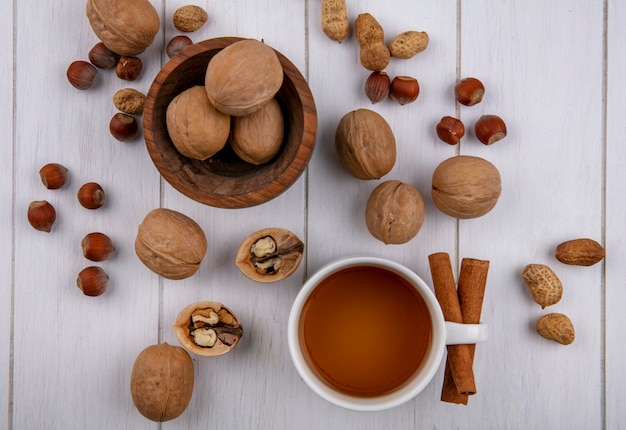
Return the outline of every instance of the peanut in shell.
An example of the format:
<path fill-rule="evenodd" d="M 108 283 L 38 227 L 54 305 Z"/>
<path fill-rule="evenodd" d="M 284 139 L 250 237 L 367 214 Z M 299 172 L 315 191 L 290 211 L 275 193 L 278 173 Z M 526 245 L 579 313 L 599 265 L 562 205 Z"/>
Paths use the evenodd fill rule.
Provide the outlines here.
<path fill-rule="evenodd" d="M 562 283 L 558 277 L 551 268 L 546 265 L 540 264 L 530 264 L 525 267 L 522 273 L 523 278 L 529 288 L 535 302 L 539 304 L 543 308 L 556 304 L 562 299 L 563 289 Z"/>

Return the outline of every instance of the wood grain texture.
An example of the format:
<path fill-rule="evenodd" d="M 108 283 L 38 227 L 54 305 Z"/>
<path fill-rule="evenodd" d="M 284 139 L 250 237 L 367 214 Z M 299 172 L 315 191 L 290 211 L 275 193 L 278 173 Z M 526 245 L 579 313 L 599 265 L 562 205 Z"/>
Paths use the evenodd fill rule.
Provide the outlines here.
<path fill-rule="evenodd" d="M 163 341 L 179 344 L 171 327 L 181 309 L 194 301 L 217 301 L 231 308 L 243 322 L 244 334 L 238 347 L 220 357 L 193 357 L 196 385 L 188 411 L 162 428 L 312 429 L 515 428 L 626 428 L 623 385 L 625 273 L 624 195 L 626 152 L 623 145 L 624 49 L 626 7 L 616 1 L 571 0 L 515 2 L 486 0 L 429 2 L 394 0 L 394 7 L 372 0 L 347 1 L 350 33 L 340 45 L 321 32 L 320 0 L 286 3 L 276 0 L 201 3 L 209 13 L 208 23 L 190 36 L 195 42 L 221 36 L 260 38 L 287 57 L 309 82 L 318 115 L 316 146 L 307 169 L 288 190 L 264 204 L 238 210 L 207 206 L 183 195 L 159 176 L 142 139 L 123 144 L 109 137 L 108 121 L 116 111 L 110 99 L 116 90 L 129 86 L 146 93 L 167 58 L 163 46 L 177 33 L 170 18 L 184 0 L 151 0 L 163 22 L 154 44 L 141 55 L 145 65 L 140 79 L 131 83 L 118 80 L 112 70 L 99 70 L 94 88 L 79 92 L 67 83 L 64 72 L 71 61 L 84 58 L 97 41 L 89 25 L 82 2 L 25 0 L 0 3 L 0 39 L 6 50 L 0 61 L 0 124 L 6 149 L 0 171 L 0 222 L 9 227 L 0 229 L 0 414 L 0 427 L 9 430 L 37 428 L 64 429 L 158 428 L 135 411 L 128 388 L 134 358 L 145 346 Z M 290 306 L 303 281 L 329 260 L 364 253 L 402 262 L 428 281 L 428 254 L 448 252 L 456 274 L 462 257 L 491 261 L 481 320 L 490 325 L 490 339 L 475 351 L 474 372 L 478 392 L 466 407 L 439 401 L 444 364 L 428 387 L 416 399 L 389 411 L 363 414 L 334 407 L 315 395 L 299 378 L 290 361 L 285 332 Z M 370 236 L 365 225 L 366 198 L 380 181 L 357 181 L 342 168 L 334 149 L 334 131 L 342 115 L 363 106 L 377 111 L 389 121 L 398 142 L 398 162 L 384 179 L 399 179 L 419 189 L 426 202 L 426 221 L 416 238 L 404 245 L 385 245 Z M 368 72 L 361 67 L 352 23 L 360 12 L 370 12 L 383 25 L 388 40 L 407 29 L 429 32 L 429 48 L 410 60 L 392 59 L 387 73 L 417 76 L 422 91 L 416 103 L 400 106 L 389 100 L 372 106 L 362 90 Z M 161 279 L 142 265 L 132 249 L 137 226 L 148 212 L 157 207 L 173 208 L 196 220 L 205 232 L 210 246 L 198 273 L 180 282 Z M 430 196 L 432 171 L 442 160 L 458 154 L 482 156 L 501 170 L 503 192 L 495 208 L 482 218 L 458 221 L 437 211 Z M 266 227 L 281 227 L 296 233 L 305 243 L 305 258 L 293 276 L 274 284 L 258 284 L 243 276 L 234 264 L 237 248 L 248 234 Z M 75 285 L 75 276 L 88 262 L 80 255 L 80 239 L 90 231 L 103 231 L 116 243 L 117 253 L 102 265 L 112 278 L 109 291 L 97 298 L 84 297 Z M 527 263 L 548 263 L 564 282 L 563 300 L 545 311 L 533 302 L 520 274 Z M 606 261 L 589 268 L 561 265 L 553 255 L 556 244 L 580 237 L 591 237 L 606 246 Z M 535 320 L 548 311 L 567 313 L 576 327 L 576 341 L 564 347 L 535 334 Z M 483 113 L 496 113 L 506 121 L 510 135 L 490 147 L 483 146 L 473 135 L 473 123 Z M 57 208 L 59 219 L 50 235 L 33 230 L 24 219 L 29 201 L 46 198 Z M 465 75 L 479 77 L 488 89 L 482 103 L 472 107 L 456 106 L 452 94 L 454 82 Z M 435 125 L 446 114 L 463 119 L 467 133 L 459 146 L 444 145 L 435 135 Z M 60 190 L 45 190 L 36 171 L 47 162 L 59 162 L 70 169 L 70 183 Z M 87 181 L 101 182 L 109 199 L 103 208 L 91 212 L 79 206 L 75 193 Z"/>

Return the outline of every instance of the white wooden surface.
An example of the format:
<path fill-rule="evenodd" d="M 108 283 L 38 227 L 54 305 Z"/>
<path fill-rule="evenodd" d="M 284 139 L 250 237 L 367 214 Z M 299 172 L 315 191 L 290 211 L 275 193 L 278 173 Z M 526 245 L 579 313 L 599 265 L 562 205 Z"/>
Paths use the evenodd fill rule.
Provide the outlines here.
<path fill-rule="evenodd" d="M 626 151 L 623 146 L 626 54 L 626 5 L 615 0 L 485 1 L 347 0 L 351 21 L 361 12 L 371 12 L 384 26 L 388 38 L 410 28 L 429 32 L 430 48 L 411 60 L 393 60 L 387 72 L 417 76 L 422 92 L 416 103 L 402 107 L 389 102 L 372 106 L 361 91 L 367 72 L 360 66 L 354 32 L 339 46 L 320 31 L 319 0 L 199 1 L 209 11 L 210 21 L 191 37 L 196 41 L 219 36 L 259 37 L 289 57 L 308 78 L 318 109 L 318 142 L 307 172 L 285 194 L 259 207 L 237 210 L 216 209 L 192 202 L 161 181 L 141 141 L 123 144 L 109 137 L 107 125 L 115 110 L 110 99 L 115 90 L 130 84 L 118 80 L 112 71 L 100 72 L 97 86 L 83 93 L 69 86 L 64 73 L 71 60 L 84 59 L 96 40 L 84 14 L 83 0 L 0 2 L 0 125 L 4 150 L 0 170 L 0 319 L 0 429 L 172 429 L 209 428 L 258 429 L 415 429 L 567 429 L 626 428 L 624 355 L 625 233 L 623 224 Z M 286 341 L 286 323 L 290 305 L 304 279 L 331 259 L 358 253 L 387 257 L 406 264 L 429 282 L 427 255 L 439 251 L 450 252 L 456 269 L 464 256 L 491 260 L 483 318 L 491 327 L 489 341 L 477 349 L 475 370 L 479 392 L 466 407 L 439 402 L 442 368 L 428 389 L 407 404 L 386 412 L 360 413 L 338 409 L 315 396 L 298 377 L 290 361 Z M 228 355 L 211 359 L 195 357 L 196 387 L 189 409 L 178 419 L 160 426 L 144 419 L 134 410 L 128 387 L 131 365 L 142 348 L 157 342 L 177 343 L 170 326 L 181 307 L 198 300 L 222 301 L 238 313 L 246 331 L 240 345 Z M 364 225 L 364 202 L 379 181 L 356 181 L 341 168 L 334 152 L 334 128 L 343 114 L 358 107 L 370 107 L 387 118 L 398 140 L 398 163 L 385 179 L 399 179 L 415 185 L 426 198 L 427 218 L 421 233 L 406 245 L 386 246 L 371 237 Z M 134 255 L 133 242 L 138 223 L 149 210 L 161 206 L 181 211 L 198 221 L 209 237 L 209 249 L 199 273 L 184 281 L 166 281 L 149 272 Z M 438 163 L 458 153 L 482 156 L 495 164 L 503 176 L 503 194 L 496 208 L 483 218 L 458 222 L 438 212 L 429 197 L 430 177 Z M 272 225 L 291 229 L 307 243 L 306 257 L 297 274 L 278 284 L 258 285 L 244 278 L 232 264 L 237 246 L 249 232 Z M 88 262 L 81 257 L 79 244 L 83 234 L 98 230 L 110 235 L 118 247 L 116 256 L 102 265 L 111 276 L 110 291 L 97 299 L 84 298 L 75 286 L 75 276 Z M 510 136 L 489 148 L 477 142 L 471 130 L 460 146 L 450 147 L 437 140 L 433 130 L 441 115 L 459 115 L 469 126 L 481 113 L 497 113 L 507 121 Z M 531 262 L 551 264 L 566 285 L 562 302 L 543 311 L 532 300 L 520 276 L 521 268 Z M 145 92 L 165 59 L 162 47 L 176 32 L 169 18 L 183 0 L 154 0 L 164 25 L 154 44 L 142 56 L 146 68 L 140 79 L 129 85 Z M 552 257 L 555 244 L 575 237 L 592 237 L 606 245 L 607 259 L 589 268 L 563 266 Z M 565 347 L 540 338 L 534 331 L 534 320 L 548 311 L 568 313 L 578 330 L 575 344 Z M 488 88 L 484 102 L 472 108 L 455 106 L 451 91 L 458 76 L 478 76 Z M 34 231 L 25 220 L 29 201 L 46 198 L 58 208 L 58 223 L 49 235 Z M 79 185 L 90 180 L 101 182 L 110 197 L 105 207 L 94 212 L 80 208 L 74 196 Z M 72 179 L 65 189 L 48 191 L 39 183 L 38 168 L 53 160 L 69 167 Z"/>

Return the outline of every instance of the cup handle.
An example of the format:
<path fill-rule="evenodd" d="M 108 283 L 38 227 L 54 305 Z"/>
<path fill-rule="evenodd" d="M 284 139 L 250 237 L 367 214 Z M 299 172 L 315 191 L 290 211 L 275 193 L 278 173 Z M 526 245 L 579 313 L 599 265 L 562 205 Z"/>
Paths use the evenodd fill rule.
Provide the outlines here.
<path fill-rule="evenodd" d="M 468 324 L 456 323 L 448 321 L 445 321 L 446 333 L 446 345 L 467 344 L 473 344 L 485 341 L 488 336 L 487 324 Z"/>

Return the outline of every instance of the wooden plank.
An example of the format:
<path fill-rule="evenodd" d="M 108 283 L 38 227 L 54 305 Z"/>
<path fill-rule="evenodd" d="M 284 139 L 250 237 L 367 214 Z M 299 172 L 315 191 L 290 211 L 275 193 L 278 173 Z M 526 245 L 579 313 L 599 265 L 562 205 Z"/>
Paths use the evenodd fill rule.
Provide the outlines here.
<path fill-rule="evenodd" d="M 159 181 L 141 139 L 125 144 L 114 140 L 108 132 L 108 121 L 116 111 L 110 99 L 117 89 L 128 85 L 145 92 L 159 66 L 159 62 L 147 61 L 159 50 L 155 47 L 143 54 L 144 70 L 139 80 L 129 83 L 118 79 L 113 70 L 100 70 L 95 86 L 85 91 L 75 90 L 66 80 L 65 71 L 71 61 L 87 58 L 88 51 L 97 41 L 86 18 L 84 6 L 76 7 L 75 2 L 62 1 L 30 7 L 25 3 L 17 5 L 16 60 L 15 211 L 17 215 L 15 226 L 15 331 L 13 428 L 32 428 L 44 426 L 52 428 L 146 428 L 152 426 L 134 411 L 128 387 L 130 371 L 135 357 L 147 340 L 157 340 L 158 302 L 158 278 L 143 270 L 133 251 L 134 233 L 142 215 L 159 202 Z M 112 259 L 100 264 L 110 276 L 109 290 L 98 298 L 84 297 L 75 284 L 78 271 L 92 263 L 82 257 L 80 247 L 81 238 L 90 231 L 102 231 L 111 237 L 118 250 Z M 28 226 L 23 216 L 29 201 L 44 198 L 57 208 L 58 220 L 50 235 L 35 231 Z M 37 175 L 38 167 L 52 161 L 62 163 L 70 170 L 70 181 L 62 190 L 45 190 Z M 76 192 L 81 183 L 94 180 L 104 187 L 107 198 L 105 206 L 95 211 L 83 209 L 76 200 Z"/>
<path fill-rule="evenodd" d="M 626 150 L 621 142 L 624 128 L 623 107 L 626 96 L 626 89 L 621 76 L 626 67 L 624 40 L 625 30 L 621 24 L 626 18 L 626 5 L 619 2 L 608 2 L 607 49 L 607 96 L 606 175 L 606 223 L 605 244 L 607 255 L 605 263 L 605 343 L 605 391 L 606 413 L 605 428 L 610 429 L 626 428 L 626 412 L 623 407 L 626 398 L 622 385 L 626 378 L 626 370 L 623 365 L 623 358 L 626 345 L 622 331 L 626 325 L 623 307 L 626 296 L 623 285 L 626 274 L 626 268 L 623 263 L 624 243 L 626 236 L 623 220 L 626 209 L 623 186 L 626 182 L 626 175 L 623 168 L 626 162 Z"/>
<path fill-rule="evenodd" d="M 12 330 L 13 278 L 13 253 L 14 239 L 13 218 L 14 214 L 13 207 L 14 144 L 13 123 L 13 86 L 14 78 L 13 69 L 14 53 L 13 49 L 14 45 L 13 27 L 14 11 L 12 2 L 3 2 L 0 6 L 0 40 L 5 48 L 4 53 L 0 59 L 0 76 L 4 76 L 0 84 L 0 98 L 3 102 L 0 106 L 0 128 L 3 132 L 5 155 L 0 172 L 0 193 L 3 197 L 4 202 L 0 207 L 0 223 L 3 227 L 0 231 L 0 298 L 0 348 L 2 352 L 0 356 L 0 368 L 4 375 L 3 379 L 4 383 L 0 387 L 0 423 L 9 423 L 12 382 L 12 349 L 11 336 Z"/>
<path fill-rule="evenodd" d="M 491 260 L 483 318 L 492 324 L 491 337 L 485 346 L 477 348 L 476 375 L 483 388 L 471 401 L 476 409 L 466 418 L 463 411 L 446 414 L 441 425 L 447 428 L 461 421 L 469 428 L 483 426 L 485 414 L 489 410 L 489 427 L 506 428 L 522 423 L 533 428 L 600 428 L 602 421 L 601 397 L 602 393 L 602 270 L 600 266 L 585 268 L 566 266 L 557 261 L 552 253 L 559 242 L 580 237 L 602 239 L 603 181 L 602 104 L 603 9 L 593 2 L 527 2 L 523 5 L 512 2 L 462 2 L 460 75 L 477 77 L 484 81 L 486 92 L 483 102 L 473 107 L 460 109 L 462 118 L 470 128 L 470 136 L 461 146 L 461 153 L 483 157 L 498 167 L 502 176 L 502 195 L 494 210 L 482 218 L 460 222 L 460 255 Z M 521 277 L 521 271 L 527 263 L 543 263 L 552 267 L 564 283 L 564 297 L 558 304 L 542 310 L 532 299 Z M 537 336 L 534 326 L 537 318 L 550 312 L 563 312 L 571 318 L 577 330 L 577 339 L 573 345 L 565 347 Z M 498 114 L 507 122 L 509 137 L 486 148 L 472 134 L 472 125 L 479 116 L 488 113 Z"/>

